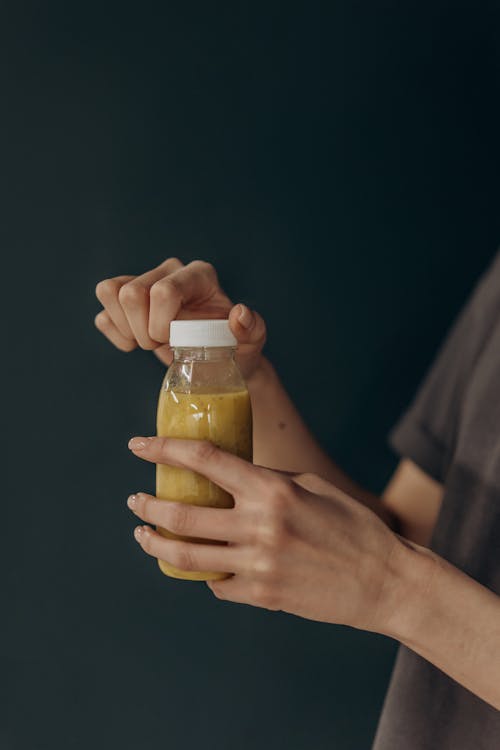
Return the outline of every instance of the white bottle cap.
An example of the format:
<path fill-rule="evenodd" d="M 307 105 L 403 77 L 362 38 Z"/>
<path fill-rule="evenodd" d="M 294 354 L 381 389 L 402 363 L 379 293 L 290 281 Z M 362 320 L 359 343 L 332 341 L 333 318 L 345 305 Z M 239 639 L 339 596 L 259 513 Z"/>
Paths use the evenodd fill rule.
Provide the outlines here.
<path fill-rule="evenodd" d="M 237 341 L 229 327 L 228 319 L 205 319 L 203 320 L 175 320 L 170 323 L 170 340 L 169 342 L 171 347 L 236 347 Z"/>

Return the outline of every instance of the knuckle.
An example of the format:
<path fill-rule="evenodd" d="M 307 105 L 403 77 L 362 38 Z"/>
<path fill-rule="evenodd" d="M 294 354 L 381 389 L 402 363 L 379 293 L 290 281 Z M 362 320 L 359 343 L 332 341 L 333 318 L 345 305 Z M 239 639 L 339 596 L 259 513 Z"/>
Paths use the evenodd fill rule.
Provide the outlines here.
<path fill-rule="evenodd" d="M 213 264 L 209 262 L 199 259 L 192 261 L 189 265 L 195 270 L 210 276 L 216 276 L 216 270 Z"/>
<path fill-rule="evenodd" d="M 121 287 L 118 293 L 118 297 L 120 304 L 131 306 L 139 304 L 144 299 L 145 293 L 145 289 L 139 284 L 133 282 L 129 282 Z"/>
<path fill-rule="evenodd" d="M 162 461 L 166 464 L 168 463 L 169 453 L 169 449 L 168 438 L 158 436 L 152 441 L 152 448 L 158 452 L 159 457 L 160 461 Z"/>
<path fill-rule="evenodd" d="M 106 312 L 103 310 L 96 315 L 94 319 L 94 323 L 97 329 L 101 331 L 106 330 L 109 326 L 109 318 Z"/>
<path fill-rule="evenodd" d="M 310 484 L 315 482 L 319 479 L 318 475 L 311 472 L 306 472 L 298 474 L 296 478 L 300 480 Z"/>
<path fill-rule="evenodd" d="M 294 482 L 308 490 L 313 492 L 317 490 L 321 491 L 325 484 L 325 480 L 318 475 L 311 472 L 306 472 L 296 475 L 294 478 Z"/>
<path fill-rule="evenodd" d="M 270 488 L 268 484 L 268 494 L 264 511 L 262 512 L 258 535 L 260 540 L 264 546 L 274 548 L 283 547 L 288 538 L 288 519 L 290 495 L 290 488 L 289 484 L 279 478 Z"/>
<path fill-rule="evenodd" d="M 154 350 L 156 343 L 153 341 L 141 339 L 141 341 L 138 341 L 140 348 L 147 351 L 151 351 Z"/>
<path fill-rule="evenodd" d="M 117 348 L 125 352 L 129 352 L 136 348 L 136 342 L 131 340 L 130 341 L 119 343 L 121 344 L 116 344 Z"/>
<path fill-rule="evenodd" d="M 194 570 L 195 568 L 193 557 L 186 544 L 182 543 L 175 543 L 170 558 L 170 560 L 173 565 L 181 570 Z"/>
<path fill-rule="evenodd" d="M 118 287 L 118 282 L 113 279 L 105 279 L 98 282 L 95 289 L 95 293 L 97 298 L 101 301 L 109 298 L 116 295 Z"/>
<path fill-rule="evenodd" d="M 188 507 L 181 503 L 171 503 L 166 507 L 167 519 L 167 527 L 174 532 L 181 534 L 187 530 L 188 530 L 190 516 Z"/>
<path fill-rule="evenodd" d="M 277 577 L 279 570 L 279 563 L 277 557 L 272 553 L 267 552 L 263 553 L 260 553 L 255 560 L 253 566 L 253 573 L 265 579 L 273 580 Z"/>
<path fill-rule="evenodd" d="M 278 519 L 268 520 L 267 522 L 263 523 L 260 529 L 260 539 L 263 545 L 272 549 L 282 548 L 285 544 L 287 540 L 287 531 L 284 519 L 280 518 Z"/>
<path fill-rule="evenodd" d="M 288 506 L 290 497 L 291 483 L 281 478 L 276 478 L 269 487 L 267 508 L 268 514 L 273 520 L 277 520 L 282 517 Z"/>
<path fill-rule="evenodd" d="M 216 455 L 218 450 L 214 444 L 207 440 L 201 440 L 195 442 L 192 448 L 193 453 L 196 460 L 202 463 L 205 463 L 209 461 L 213 461 Z"/>
<path fill-rule="evenodd" d="M 277 475 L 270 475 L 272 476 L 267 478 L 267 484 L 269 491 L 270 498 L 278 504 L 287 496 L 290 488 L 290 482 L 286 477 Z"/>
<path fill-rule="evenodd" d="M 179 297 L 179 292 L 173 280 L 167 277 L 162 279 L 161 279 L 153 284 L 150 290 L 150 297 L 154 300 L 161 303 L 169 300 L 173 297 Z"/>

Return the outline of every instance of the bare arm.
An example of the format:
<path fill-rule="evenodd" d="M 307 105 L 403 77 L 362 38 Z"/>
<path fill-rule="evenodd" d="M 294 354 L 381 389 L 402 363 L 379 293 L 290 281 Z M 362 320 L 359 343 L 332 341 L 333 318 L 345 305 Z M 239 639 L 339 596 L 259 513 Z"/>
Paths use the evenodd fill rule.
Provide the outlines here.
<path fill-rule="evenodd" d="M 438 513 L 444 488 L 407 459 L 401 461 L 381 498 L 360 486 L 339 468 L 323 449 L 310 431 L 283 387 L 275 370 L 269 361 L 262 357 L 261 363 L 248 381 L 254 417 L 254 462 L 263 466 L 298 473 L 306 472 L 320 475 L 371 509 L 394 530 L 419 544 L 428 544 Z"/>
<path fill-rule="evenodd" d="M 400 606 L 394 608 L 393 613 L 389 618 L 386 633 L 397 639 L 475 694 L 500 710 L 500 597 L 429 550 L 407 542 L 410 553 L 402 569 L 400 587 Z"/>
<path fill-rule="evenodd" d="M 338 484 L 350 481 L 328 456 L 306 425 L 282 384 L 273 366 L 266 358 L 262 356 L 260 365 L 247 381 L 251 398 L 254 424 L 254 462 L 260 465 L 276 469 L 298 473 L 307 471 L 319 474 L 330 481 Z"/>
<path fill-rule="evenodd" d="M 428 546 L 440 509 L 444 492 L 444 487 L 423 471 L 412 461 L 406 458 L 401 460 L 385 489 L 382 495 L 382 503 L 398 520 L 398 533 L 422 546 Z"/>

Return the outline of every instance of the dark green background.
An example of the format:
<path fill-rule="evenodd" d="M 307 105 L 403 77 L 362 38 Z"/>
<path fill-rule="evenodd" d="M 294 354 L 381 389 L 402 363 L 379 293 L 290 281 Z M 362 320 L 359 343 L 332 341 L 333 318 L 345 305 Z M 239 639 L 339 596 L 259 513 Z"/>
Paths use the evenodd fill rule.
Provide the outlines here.
<path fill-rule="evenodd" d="M 152 750 L 158 748 L 362 750 L 370 747 L 396 647 L 382 637 L 216 600 L 205 585 L 166 580 L 132 540 L 133 519 L 124 505 L 128 492 L 154 488 L 154 469 L 130 456 L 125 444 L 132 434 L 153 433 L 156 399 L 164 370 L 150 352 L 118 353 L 93 327 L 95 282 L 111 275 L 142 272 L 171 255 L 212 260 L 229 295 L 259 309 L 269 325 L 268 351 L 296 402 L 325 447 L 355 478 L 380 491 L 396 462 L 386 445 L 387 431 L 405 407 L 443 335 L 499 241 L 500 22 L 498 2 L 379 2 L 283 3 L 271 2 L 3 3 L 0 12 L 0 149 L 4 448 L 2 541 L 4 582 L 1 648 L 1 750 Z"/>

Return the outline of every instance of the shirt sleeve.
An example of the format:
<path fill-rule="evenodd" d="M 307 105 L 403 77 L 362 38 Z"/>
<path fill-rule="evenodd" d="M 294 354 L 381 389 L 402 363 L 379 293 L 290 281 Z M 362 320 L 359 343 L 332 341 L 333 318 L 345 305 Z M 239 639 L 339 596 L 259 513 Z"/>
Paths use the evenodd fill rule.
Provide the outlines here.
<path fill-rule="evenodd" d="M 389 443 L 396 453 L 413 461 L 424 471 L 438 481 L 443 483 L 454 452 L 460 415 L 460 408 L 466 386 L 482 348 L 494 323 L 492 309 L 493 300 L 498 300 L 498 291 L 500 283 L 500 252 L 498 252 L 492 264 L 480 278 L 437 353 L 436 357 L 409 407 L 389 433 Z"/>

